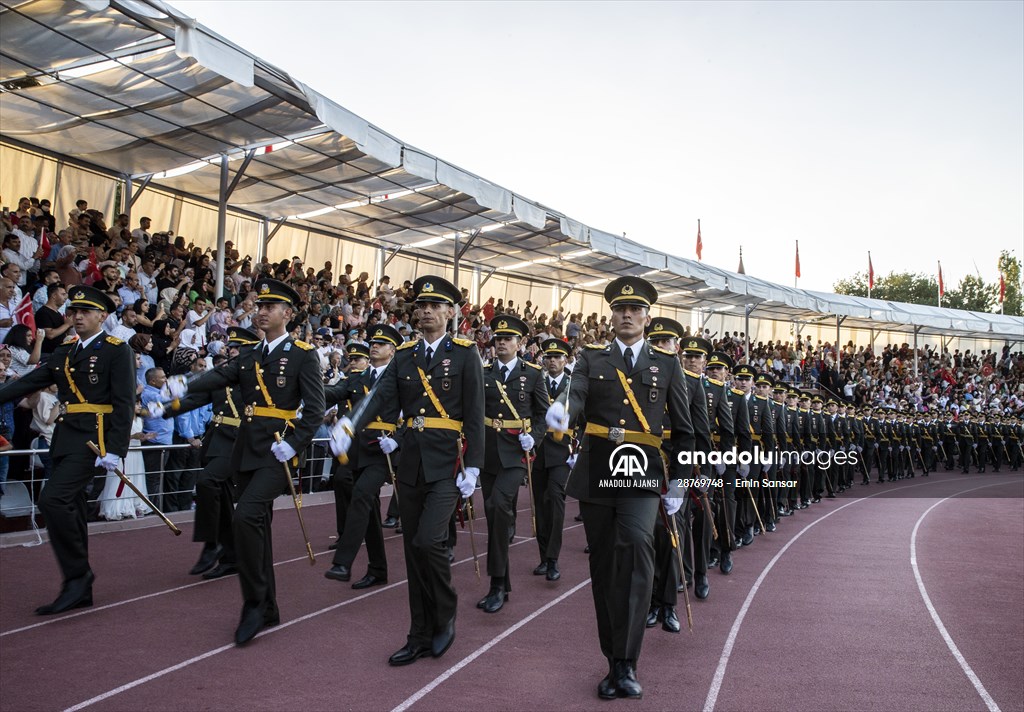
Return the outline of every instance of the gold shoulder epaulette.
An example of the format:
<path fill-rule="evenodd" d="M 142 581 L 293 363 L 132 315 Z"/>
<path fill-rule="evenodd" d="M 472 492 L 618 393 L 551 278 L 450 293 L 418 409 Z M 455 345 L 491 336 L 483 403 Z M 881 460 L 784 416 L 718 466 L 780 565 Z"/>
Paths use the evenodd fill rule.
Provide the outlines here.
<path fill-rule="evenodd" d="M 542 370 L 542 367 L 534 363 L 530 362 L 525 362 L 528 366 L 538 370 Z"/>
<path fill-rule="evenodd" d="M 60 346 L 70 346 L 76 344 L 79 340 L 78 336 L 73 334 L 65 337 L 65 339 L 61 342 Z"/>
<path fill-rule="evenodd" d="M 722 386 L 724 386 L 724 382 L 710 377 L 707 377 L 708 381 L 715 385 Z"/>
<path fill-rule="evenodd" d="M 736 394 L 737 395 L 744 395 L 746 394 L 742 391 L 735 388 L 731 388 L 732 393 Z"/>
<path fill-rule="evenodd" d="M 124 343 L 124 341 L 116 337 L 107 335 L 105 340 L 109 343 L 113 345 L 120 345 Z"/>
<path fill-rule="evenodd" d="M 700 378 L 701 376 L 702 375 L 688 370 L 687 369 L 683 369 L 684 373 L 689 376 L 695 378 Z"/>
<path fill-rule="evenodd" d="M 307 351 L 313 350 L 313 345 L 301 340 L 294 340 L 294 344 L 301 349 Z"/>
<path fill-rule="evenodd" d="M 672 351 L 667 350 L 660 347 L 651 345 L 651 349 L 657 352 L 670 356 L 676 356 Z"/>
<path fill-rule="evenodd" d="M 415 346 L 420 340 L 411 340 L 405 342 L 399 346 L 398 346 L 396 350 L 401 350 L 411 348 Z"/>
<path fill-rule="evenodd" d="M 595 350 L 602 350 L 607 348 L 608 347 L 596 344 L 587 344 L 584 348 Z"/>
<path fill-rule="evenodd" d="M 456 338 L 452 338 L 453 343 L 463 347 L 470 347 L 475 345 L 474 341 L 468 339 Z"/>

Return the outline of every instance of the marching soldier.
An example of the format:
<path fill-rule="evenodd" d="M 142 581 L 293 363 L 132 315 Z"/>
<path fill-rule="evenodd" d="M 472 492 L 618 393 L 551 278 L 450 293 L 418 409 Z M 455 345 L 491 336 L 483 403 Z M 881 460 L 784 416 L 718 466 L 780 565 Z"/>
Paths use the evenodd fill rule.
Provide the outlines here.
<path fill-rule="evenodd" d="M 718 452 L 723 455 L 732 450 L 736 443 L 733 412 L 728 397 L 729 389 L 724 380 L 728 368 L 732 365 L 731 358 L 721 352 L 712 351 L 707 359 L 703 381 L 708 404 L 709 418 L 712 430 L 712 439 Z M 717 478 L 723 482 L 715 491 L 712 500 L 712 508 L 718 534 L 717 540 L 710 543 L 709 567 L 719 566 L 723 574 L 732 570 L 731 551 L 739 547 L 735 535 L 735 498 L 734 494 L 735 472 L 729 473 L 729 466 L 719 464 L 713 467 Z"/>
<path fill-rule="evenodd" d="M 654 528 L 666 476 L 682 477 L 684 469 L 676 459 L 666 467 L 661 455 L 663 413 L 668 410 L 672 433 L 671 444 L 675 452 L 692 449 L 694 443 L 683 373 L 674 354 L 654 348 L 644 341 L 644 328 L 650 322 L 649 311 L 658 296 L 652 284 L 638 277 L 621 277 L 608 284 L 604 294 L 612 309 L 611 323 L 617 338 L 607 347 L 586 347 L 574 367 L 572 386 L 548 410 L 547 425 L 566 433 L 572 419 L 582 413 L 587 418 L 581 452 L 569 480 L 568 493 L 579 499 L 590 552 L 590 568 L 600 643 L 610 669 L 597 688 L 600 698 L 624 697 L 638 699 L 643 695 L 636 673 L 652 589 L 654 572 Z M 681 490 L 674 486 L 663 499 L 667 516 L 673 516 L 683 503 Z M 611 473 L 605 467 L 615 459 Z"/>
<path fill-rule="evenodd" d="M 241 348 L 238 357 L 190 382 L 187 389 L 190 394 L 203 394 L 233 386 L 240 389 L 245 406 L 232 457 L 232 467 L 239 485 L 239 499 L 233 518 L 233 529 L 243 601 L 241 618 L 235 633 L 235 644 L 245 645 L 265 627 L 278 624 L 280 619 L 273 566 L 271 527 L 273 501 L 287 488 L 286 465 L 298 461 L 297 455 L 309 445 L 324 416 L 324 395 L 319 360 L 313 346 L 290 337 L 287 327 L 296 312 L 299 296 L 290 286 L 270 278 L 257 283 L 257 312 L 255 323 L 264 334 L 262 342 Z M 172 396 L 180 398 L 180 382 L 168 381 Z M 297 412 L 301 403 L 301 418 Z"/>
<path fill-rule="evenodd" d="M 814 487 L 814 471 L 816 467 L 816 456 L 818 448 L 818 433 L 816 423 L 810 410 L 811 400 L 811 394 L 801 391 L 799 398 L 798 423 L 801 458 L 801 462 L 799 466 L 800 474 L 800 497 L 801 503 L 798 509 L 805 509 L 812 503 L 816 503 L 821 500 L 812 491 Z M 804 464 L 805 457 L 803 453 L 814 453 L 815 462 L 809 465 Z"/>
<path fill-rule="evenodd" d="M 380 489 L 387 482 L 394 482 L 394 463 L 397 459 L 398 442 L 394 438 L 400 413 L 397 401 L 385 405 L 376 418 L 367 424 L 356 439 L 352 462 L 353 484 L 332 564 L 325 577 L 340 581 L 350 581 L 351 568 L 361 545 L 365 539 L 368 564 L 367 573 L 351 586 L 357 590 L 388 583 L 388 570 L 379 503 Z M 398 346 L 404 342 L 400 333 L 391 326 L 383 324 L 372 327 L 368 352 L 369 366 L 349 379 L 344 387 L 349 403 L 357 402 L 367 395 L 392 360 Z M 324 389 L 329 402 L 341 397 L 326 394 L 334 387 L 328 387 Z M 366 347 L 360 344 L 351 345 L 361 347 L 358 352 L 361 356 Z M 350 349 L 349 358 L 356 352 Z"/>
<path fill-rule="evenodd" d="M 56 422 L 49 452 L 52 464 L 51 476 L 41 494 L 38 506 L 45 518 L 49 538 L 60 567 L 63 581 L 60 593 L 52 603 L 38 607 L 35 613 L 42 615 L 61 613 L 74 608 L 92 606 L 92 585 L 95 577 L 88 560 L 87 520 L 87 491 L 99 472 L 120 468 L 129 446 L 129 437 L 135 409 L 135 360 L 129 345 L 101 331 L 103 322 L 116 307 L 107 295 L 92 287 L 78 286 L 71 289 L 66 315 L 72 319 L 78 339 L 59 345 L 44 365 L 0 388 L 0 403 L 11 402 L 56 383 L 60 414 Z M 85 443 L 98 443 L 101 455 L 96 457 Z"/>
<path fill-rule="evenodd" d="M 744 513 L 750 517 L 748 521 L 744 521 L 742 531 L 737 519 L 737 502 L 736 485 L 737 477 L 749 478 L 751 467 L 745 464 L 728 465 L 722 490 L 724 504 L 728 505 L 731 499 L 731 509 L 724 505 L 720 511 L 725 515 L 723 525 L 729 528 L 735 534 L 732 538 L 733 550 L 741 547 L 753 544 L 755 519 L 749 495 L 744 500 L 747 506 Z M 753 370 L 747 367 L 748 371 L 744 373 L 744 390 L 734 387 L 727 387 L 725 394 L 733 424 L 734 446 L 727 449 L 723 446 L 722 453 L 735 449 L 736 454 L 743 453 L 753 456 L 753 447 L 746 395 L 752 385 Z M 712 374 L 717 373 L 721 381 L 727 379 L 734 366 L 731 357 L 723 353 L 713 353 L 707 370 Z M 720 547 L 720 569 L 724 574 L 732 570 L 731 554 L 727 549 Z M 713 364 L 719 361 L 724 362 L 724 366 L 716 368 Z"/>
<path fill-rule="evenodd" d="M 777 413 L 770 396 L 775 383 L 771 375 L 763 372 L 755 376 L 753 386 L 755 392 L 746 397 L 752 441 L 764 457 L 775 454 L 776 446 L 776 421 L 781 412 Z M 775 503 L 777 494 L 775 487 L 762 486 L 751 491 L 756 493 L 754 500 L 766 530 L 773 533 L 776 529 L 777 512 Z M 774 479 L 771 474 L 775 472 L 775 465 L 762 465 L 758 460 L 751 465 L 753 471 L 752 476 L 761 479 Z M 740 389 L 744 388 L 742 381 L 745 373 L 744 366 L 737 369 L 737 379 L 740 383 Z"/>
<path fill-rule="evenodd" d="M 325 407 L 327 411 L 337 408 L 335 415 L 351 412 L 354 400 L 362 395 L 356 384 L 357 379 L 365 370 L 368 364 L 369 350 L 364 344 L 352 343 L 346 347 L 347 364 L 340 378 L 333 386 L 324 386 Z M 345 463 L 336 457 L 331 464 L 331 476 L 334 499 L 337 539 L 328 548 L 336 551 L 344 533 L 347 514 L 351 503 L 354 486 L 353 469 L 358 466 L 359 449 L 356 449 Z M 350 580 L 350 576 L 346 578 L 338 578 L 332 567 L 325 573 L 325 577 L 345 581 Z"/>
<path fill-rule="evenodd" d="M 788 473 L 782 458 L 782 452 L 789 450 L 791 446 L 788 429 L 789 413 L 789 408 L 786 402 L 786 385 L 773 381 L 770 404 L 773 415 L 773 428 L 775 435 L 774 461 L 770 471 L 765 474 L 773 479 L 786 480 Z M 782 521 L 777 517 L 787 516 L 788 511 L 788 488 L 780 486 L 774 492 L 775 496 L 771 506 L 776 516 L 776 522 Z"/>
<path fill-rule="evenodd" d="M 560 577 L 558 562 L 561 548 L 565 511 L 565 491 L 570 471 L 568 461 L 571 455 L 570 447 L 571 439 L 567 437 L 558 442 L 552 437 L 545 437 L 537 446 L 532 478 L 533 494 L 536 511 L 537 539 L 541 563 L 532 571 L 534 575 L 544 575 L 548 581 L 557 581 Z M 570 387 L 570 375 L 564 370 L 570 352 L 568 345 L 560 339 L 552 338 L 544 341 L 541 346 L 545 371 L 544 380 L 549 405 Z"/>
<path fill-rule="evenodd" d="M 399 504 L 409 591 L 410 627 L 406 644 L 389 658 L 389 664 L 402 667 L 426 656 L 441 657 L 454 642 L 457 595 L 451 581 L 451 568 L 448 551 L 449 523 L 461 496 L 471 499 L 484 461 L 484 393 L 482 365 L 474 342 L 449 336 L 448 327 L 462 298 L 459 288 L 442 278 L 434 275 L 417 277 L 413 285 L 422 340 L 404 342 L 396 351 L 395 358 L 350 417 L 343 417 L 332 431 L 331 448 L 336 455 L 348 451 L 354 433 L 363 429 L 391 404 L 397 403 L 406 419 L 400 445 L 403 453 L 398 472 Z"/>
<path fill-rule="evenodd" d="M 815 439 L 817 455 L 832 451 L 832 444 L 831 419 L 826 420 L 823 410 L 823 399 L 817 394 L 811 398 L 811 429 Z M 820 502 L 821 496 L 827 490 L 827 498 L 835 498 L 834 486 L 828 473 L 828 467 L 822 467 L 820 462 L 816 461 L 812 466 L 814 474 L 813 502 Z"/>
<path fill-rule="evenodd" d="M 787 479 L 795 483 L 788 491 L 787 512 L 790 517 L 798 509 L 803 508 L 797 503 L 801 493 L 801 466 L 799 458 L 804 449 L 802 435 L 803 418 L 799 403 L 800 393 L 794 388 L 789 388 L 786 394 L 786 429 L 789 446 L 789 460 L 782 463 L 786 469 Z"/>
<path fill-rule="evenodd" d="M 237 573 L 236 557 L 232 529 L 234 505 L 231 458 L 245 406 L 238 387 L 227 386 L 213 391 L 191 394 L 166 410 L 163 417 L 168 418 L 212 403 L 214 414 L 211 423 L 203 439 L 203 469 L 197 480 L 193 541 L 205 543 L 200 558 L 190 571 L 190 575 L 203 575 L 203 579 L 213 579 Z M 260 339 L 255 333 L 240 327 L 230 327 L 228 334 L 228 357 L 236 358 L 240 348 L 259 343 Z"/>
<path fill-rule="evenodd" d="M 518 358 L 518 352 L 529 329 L 525 322 L 511 315 L 503 315 L 490 320 L 496 359 L 484 370 L 485 411 L 484 416 L 485 432 L 484 465 L 481 476 L 488 532 L 488 552 L 487 571 L 490 578 L 490 588 L 486 596 L 478 602 L 477 607 L 490 614 L 502 609 L 511 588 L 509 569 L 509 555 L 510 533 L 513 527 L 516 496 L 523 480 L 527 475 L 527 461 L 535 445 L 541 441 L 546 431 L 544 418 L 549 402 L 541 367 Z"/>
<path fill-rule="evenodd" d="M 989 426 L 986 421 L 985 412 L 980 412 L 973 426 L 972 430 L 977 446 L 976 450 L 978 461 L 978 473 L 985 473 L 991 454 L 991 445 L 989 437 Z"/>
<path fill-rule="evenodd" d="M 963 411 L 960 421 L 955 426 L 957 438 L 961 471 L 962 474 L 969 474 L 969 467 L 972 460 L 977 458 L 976 452 L 977 444 L 975 441 L 971 419 L 971 415 L 969 411 Z"/>

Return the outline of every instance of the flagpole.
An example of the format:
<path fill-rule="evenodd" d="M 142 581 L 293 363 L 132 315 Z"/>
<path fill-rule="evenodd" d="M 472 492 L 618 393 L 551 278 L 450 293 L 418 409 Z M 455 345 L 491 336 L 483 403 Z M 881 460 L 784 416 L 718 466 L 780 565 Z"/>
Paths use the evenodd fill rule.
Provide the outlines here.
<path fill-rule="evenodd" d="M 797 240 L 795 241 L 796 247 L 796 259 L 798 264 L 799 258 L 799 241 Z M 798 276 L 795 269 L 794 274 L 794 288 L 798 288 Z"/>
<path fill-rule="evenodd" d="M 942 293 L 942 280 L 941 261 L 938 261 L 938 273 L 939 277 L 937 283 L 937 304 L 941 309 Z"/>

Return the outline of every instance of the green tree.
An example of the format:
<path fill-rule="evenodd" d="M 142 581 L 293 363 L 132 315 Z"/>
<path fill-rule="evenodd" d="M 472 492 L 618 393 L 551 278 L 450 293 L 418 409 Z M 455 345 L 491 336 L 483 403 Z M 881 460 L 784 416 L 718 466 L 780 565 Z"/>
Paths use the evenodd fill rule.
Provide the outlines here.
<path fill-rule="evenodd" d="M 1005 300 L 1003 304 L 1003 313 L 1007 315 L 1024 316 L 1024 306 L 1022 302 L 1021 261 L 1009 251 L 1003 250 L 1000 254 L 998 265 L 1006 283 L 1005 294 Z M 996 295 L 998 300 L 998 282 L 996 288 Z M 998 301 L 994 310 L 998 311 Z"/>
<path fill-rule="evenodd" d="M 874 287 L 871 291 L 871 298 L 895 302 L 928 305 L 937 305 L 938 284 L 934 277 L 918 273 L 899 273 L 893 272 L 885 276 L 876 276 Z M 833 284 L 836 294 L 868 297 L 868 277 L 866 272 L 859 272 L 849 278 L 839 280 Z"/>
<path fill-rule="evenodd" d="M 997 299 L 998 285 L 986 283 L 981 277 L 974 275 L 966 275 L 960 282 L 956 289 L 947 290 L 943 298 L 943 305 L 950 308 L 980 312 L 988 312 L 997 311 Z"/>

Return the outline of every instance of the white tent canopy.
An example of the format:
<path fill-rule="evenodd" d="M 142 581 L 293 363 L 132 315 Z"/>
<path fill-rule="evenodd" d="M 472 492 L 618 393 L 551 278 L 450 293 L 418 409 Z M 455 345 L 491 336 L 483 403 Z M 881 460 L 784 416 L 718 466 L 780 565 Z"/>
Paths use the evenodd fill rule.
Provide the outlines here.
<path fill-rule="evenodd" d="M 270 233 L 278 225 L 294 226 L 435 261 L 458 263 L 486 275 L 499 275 L 560 286 L 564 290 L 593 290 L 616 275 L 643 275 L 656 284 L 665 306 L 778 320 L 815 323 L 830 314 L 849 327 L 908 330 L 918 333 L 988 339 L 1022 339 L 1024 319 L 889 302 L 795 289 L 670 255 L 590 227 L 408 145 L 204 27 L 160 0 L 3 0 L 0 11 L 0 136 L 13 144 L 37 149 L 126 178 L 129 193 L 152 185 L 270 220 Z"/>

